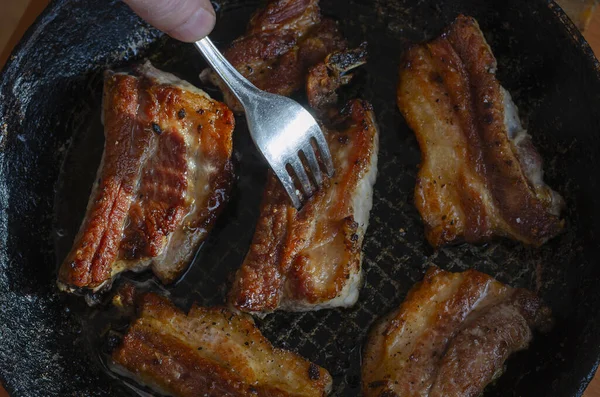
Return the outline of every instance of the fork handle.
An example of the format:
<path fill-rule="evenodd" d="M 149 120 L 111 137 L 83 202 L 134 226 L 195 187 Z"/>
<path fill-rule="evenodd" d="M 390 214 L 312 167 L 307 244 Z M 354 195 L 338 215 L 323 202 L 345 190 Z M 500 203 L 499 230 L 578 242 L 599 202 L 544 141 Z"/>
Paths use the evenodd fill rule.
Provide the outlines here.
<path fill-rule="evenodd" d="M 194 43 L 197 48 L 211 67 L 222 79 L 244 108 L 253 102 L 252 99 L 261 92 L 249 81 L 238 72 L 220 52 L 208 37 L 206 37 Z"/>

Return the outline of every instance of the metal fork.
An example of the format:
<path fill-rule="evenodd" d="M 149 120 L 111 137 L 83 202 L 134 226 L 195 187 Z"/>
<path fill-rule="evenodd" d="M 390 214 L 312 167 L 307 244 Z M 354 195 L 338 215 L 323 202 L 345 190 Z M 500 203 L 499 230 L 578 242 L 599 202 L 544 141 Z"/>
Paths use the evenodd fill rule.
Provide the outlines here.
<path fill-rule="evenodd" d="M 282 184 L 295 207 L 300 208 L 302 204 L 301 193 L 306 199 L 313 194 L 313 187 L 299 154 L 303 154 L 316 189 L 322 186 L 323 178 L 314 147 L 318 150 L 328 176 L 332 176 L 334 172 L 332 158 L 326 140 L 317 122 L 305 108 L 291 99 L 260 90 L 245 78 L 227 61 L 207 36 L 194 44 L 212 68 L 226 84 L 244 108 L 250 134 L 256 146 Z M 288 171 L 288 165 L 298 179 L 302 192 L 297 190 L 292 176 Z"/>

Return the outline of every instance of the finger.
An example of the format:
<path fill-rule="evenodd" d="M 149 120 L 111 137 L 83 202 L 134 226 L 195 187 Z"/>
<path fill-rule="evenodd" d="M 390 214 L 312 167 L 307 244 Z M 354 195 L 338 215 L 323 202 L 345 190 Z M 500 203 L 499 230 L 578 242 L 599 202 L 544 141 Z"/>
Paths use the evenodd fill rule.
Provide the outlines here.
<path fill-rule="evenodd" d="M 157 28 L 163 31 L 176 39 L 186 42 L 193 42 L 199 40 L 209 34 L 214 27 L 216 19 L 215 12 L 209 0 L 124 0 L 138 15 Z"/>

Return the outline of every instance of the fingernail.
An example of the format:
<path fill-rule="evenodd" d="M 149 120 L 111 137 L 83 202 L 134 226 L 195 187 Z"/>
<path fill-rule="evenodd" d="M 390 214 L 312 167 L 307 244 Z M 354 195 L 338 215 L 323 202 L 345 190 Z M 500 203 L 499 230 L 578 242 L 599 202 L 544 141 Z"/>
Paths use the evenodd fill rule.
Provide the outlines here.
<path fill-rule="evenodd" d="M 169 35 L 179 40 L 186 42 L 195 42 L 207 36 L 213 29 L 216 21 L 216 17 L 213 10 L 208 10 L 204 8 L 197 8 L 183 24 L 173 30 L 168 32 Z"/>

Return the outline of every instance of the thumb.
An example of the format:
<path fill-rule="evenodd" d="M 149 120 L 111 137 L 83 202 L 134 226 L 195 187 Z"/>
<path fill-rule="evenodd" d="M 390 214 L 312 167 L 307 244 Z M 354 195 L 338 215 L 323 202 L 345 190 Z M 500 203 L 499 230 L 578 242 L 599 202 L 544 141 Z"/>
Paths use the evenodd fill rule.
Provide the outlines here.
<path fill-rule="evenodd" d="M 186 42 L 193 42 L 199 40 L 209 34 L 214 27 L 216 20 L 215 12 L 209 0 L 124 0 L 137 14 L 155 27 L 163 31 L 176 39 Z"/>

